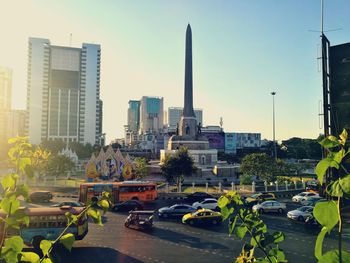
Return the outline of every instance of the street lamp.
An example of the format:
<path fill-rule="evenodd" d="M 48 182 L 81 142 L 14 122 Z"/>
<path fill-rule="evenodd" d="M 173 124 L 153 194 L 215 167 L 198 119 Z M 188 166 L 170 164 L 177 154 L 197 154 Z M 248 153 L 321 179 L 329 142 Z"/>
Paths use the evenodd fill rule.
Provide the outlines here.
<path fill-rule="evenodd" d="M 274 154 L 275 160 L 277 160 L 277 151 L 276 147 L 275 134 L 275 103 L 274 98 L 276 94 L 276 92 L 275 91 L 271 92 L 271 93 L 273 100 L 273 138 Z"/>

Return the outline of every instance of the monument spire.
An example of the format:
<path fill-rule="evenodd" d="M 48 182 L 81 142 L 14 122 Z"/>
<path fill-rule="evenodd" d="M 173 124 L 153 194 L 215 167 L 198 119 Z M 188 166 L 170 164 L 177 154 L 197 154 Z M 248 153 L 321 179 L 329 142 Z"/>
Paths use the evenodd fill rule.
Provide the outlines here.
<path fill-rule="evenodd" d="M 192 36 L 191 27 L 189 23 L 186 30 L 186 40 L 185 61 L 185 73 L 184 90 L 185 88 L 184 95 L 184 105 L 183 116 L 186 117 L 195 117 L 193 106 L 193 89 L 192 68 Z"/>

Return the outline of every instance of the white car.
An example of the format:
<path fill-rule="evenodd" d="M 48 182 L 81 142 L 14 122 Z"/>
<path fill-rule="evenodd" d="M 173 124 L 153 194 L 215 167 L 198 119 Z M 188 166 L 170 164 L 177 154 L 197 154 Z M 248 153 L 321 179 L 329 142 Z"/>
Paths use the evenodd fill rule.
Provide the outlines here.
<path fill-rule="evenodd" d="M 295 210 L 289 211 L 287 214 L 287 216 L 289 219 L 296 220 L 303 222 L 305 222 L 306 218 L 312 215 L 314 207 L 312 206 L 302 206 Z"/>
<path fill-rule="evenodd" d="M 196 208 L 197 209 L 201 209 L 203 208 L 213 210 L 218 210 L 219 208 L 218 209 L 217 199 L 211 198 L 207 198 L 203 200 L 202 201 L 193 203 L 192 206 Z"/>
<path fill-rule="evenodd" d="M 267 212 L 277 212 L 281 214 L 286 210 L 286 204 L 275 201 L 265 201 L 265 202 L 253 206 L 252 209 L 252 210 L 260 213 L 261 214 Z"/>
<path fill-rule="evenodd" d="M 303 192 L 301 193 L 300 193 L 292 197 L 292 201 L 295 202 L 299 202 L 303 199 L 301 198 L 312 196 L 317 196 L 319 195 L 313 192 Z"/>

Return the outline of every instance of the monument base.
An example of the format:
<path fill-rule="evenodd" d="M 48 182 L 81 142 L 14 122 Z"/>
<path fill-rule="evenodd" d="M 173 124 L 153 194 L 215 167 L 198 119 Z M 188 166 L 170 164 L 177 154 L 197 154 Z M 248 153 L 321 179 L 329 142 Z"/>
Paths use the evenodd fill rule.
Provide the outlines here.
<path fill-rule="evenodd" d="M 189 154 L 193 159 L 195 165 L 212 165 L 216 163 L 217 163 L 217 151 L 216 149 L 196 150 L 192 149 L 188 149 Z M 164 160 L 167 155 L 173 155 L 178 151 L 176 150 L 160 150 L 160 161 L 162 164 Z"/>
<path fill-rule="evenodd" d="M 209 148 L 209 143 L 206 137 L 200 135 L 195 137 L 191 136 L 184 135 L 184 136 L 173 135 L 169 140 L 168 143 L 167 150 L 176 150 L 182 147 L 186 147 L 189 150 L 208 150 Z"/>

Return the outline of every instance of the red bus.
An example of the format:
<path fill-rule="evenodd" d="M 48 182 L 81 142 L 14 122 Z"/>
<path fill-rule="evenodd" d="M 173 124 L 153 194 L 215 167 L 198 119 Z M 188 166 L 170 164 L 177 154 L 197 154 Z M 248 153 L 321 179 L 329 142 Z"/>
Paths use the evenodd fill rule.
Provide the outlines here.
<path fill-rule="evenodd" d="M 88 203 L 96 197 L 96 201 L 102 194 L 102 192 L 109 192 L 112 197 L 112 203 L 116 203 L 121 202 L 128 200 L 136 200 L 145 202 L 149 201 L 153 201 L 157 199 L 157 185 L 151 182 L 137 181 L 125 181 L 123 182 L 104 182 L 82 183 L 80 186 L 79 201 L 84 203 Z"/>

